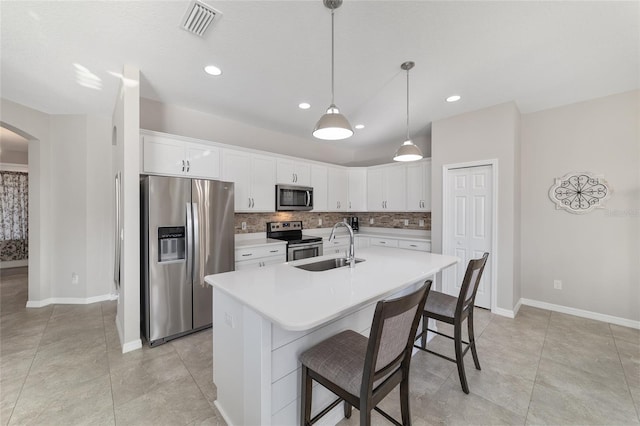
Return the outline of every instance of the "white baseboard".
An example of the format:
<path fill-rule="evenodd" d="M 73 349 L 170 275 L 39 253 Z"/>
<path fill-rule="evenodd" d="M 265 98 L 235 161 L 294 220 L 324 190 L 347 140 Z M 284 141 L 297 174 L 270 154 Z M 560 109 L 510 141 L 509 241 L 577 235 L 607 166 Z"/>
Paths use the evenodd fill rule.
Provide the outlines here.
<path fill-rule="evenodd" d="M 518 304 L 521 304 L 534 307 L 571 315 L 595 320 L 622 326 L 638 329 L 640 329 L 640 321 L 637 321 L 595 312 L 578 309 L 529 299 L 521 298 Z"/>
<path fill-rule="evenodd" d="M 494 314 L 514 319 L 517 312 L 516 310 L 510 310 L 502 308 L 495 307 L 490 311 Z"/>
<path fill-rule="evenodd" d="M 120 323 L 116 317 L 115 321 L 119 339 L 122 347 L 122 354 L 127 353 L 142 348 L 142 343 L 141 339 L 137 339 L 129 342 L 123 343 L 124 336 L 121 327 Z"/>
<path fill-rule="evenodd" d="M 26 308 L 38 308 L 46 306 L 53 304 L 90 304 L 104 301 L 115 300 L 112 294 L 107 294 L 86 298 L 51 298 L 40 300 L 31 300 L 27 301 Z"/>
<path fill-rule="evenodd" d="M 132 351 L 137 350 L 142 348 L 142 343 L 141 339 L 137 339 L 130 342 L 128 342 L 122 345 L 122 354 L 127 353 Z"/>
<path fill-rule="evenodd" d="M 28 259 L 22 259 L 20 260 L 4 261 L 0 262 L 0 269 L 22 267 L 28 266 Z"/>

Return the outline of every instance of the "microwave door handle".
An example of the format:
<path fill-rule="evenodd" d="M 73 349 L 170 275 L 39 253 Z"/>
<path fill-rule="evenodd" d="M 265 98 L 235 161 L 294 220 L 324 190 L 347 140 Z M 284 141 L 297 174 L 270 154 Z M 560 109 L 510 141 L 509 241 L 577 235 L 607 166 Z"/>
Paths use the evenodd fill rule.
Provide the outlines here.
<path fill-rule="evenodd" d="M 310 191 L 307 190 L 306 193 L 306 207 L 310 207 L 311 197 Z"/>

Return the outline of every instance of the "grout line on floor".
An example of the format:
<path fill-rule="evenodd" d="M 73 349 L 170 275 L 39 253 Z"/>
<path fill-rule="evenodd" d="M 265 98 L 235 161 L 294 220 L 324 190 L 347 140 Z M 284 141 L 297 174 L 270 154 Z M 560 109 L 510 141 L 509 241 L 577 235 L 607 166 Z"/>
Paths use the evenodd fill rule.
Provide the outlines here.
<path fill-rule="evenodd" d="M 115 407 L 115 402 L 113 392 L 113 387 L 111 375 L 111 362 L 109 358 L 109 349 L 107 341 L 105 321 L 104 305 L 101 303 L 100 307 L 101 307 L 102 320 L 103 328 L 103 333 L 105 344 L 105 348 L 107 352 L 107 365 L 108 369 L 109 383 L 111 397 L 113 416 L 113 420 L 115 426 L 117 423 Z"/>
<path fill-rule="evenodd" d="M 640 422 L 640 411 L 637 404 L 635 402 L 631 388 L 628 381 L 626 372 L 622 363 L 622 361 L 616 338 L 611 329 L 611 324 L 608 324 L 609 331 L 611 332 L 616 350 L 622 371 L 625 382 L 627 386 L 627 390 L 629 393 L 630 398 L 636 411 L 637 418 Z"/>
<path fill-rule="evenodd" d="M 552 313 L 550 310 L 549 313 L 545 330 L 545 336 L 541 347 L 537 366 L 532 388 L 526 415 L 525 416 L 525 425 L 527 420 L 530 410 L 534 392 L 538 379 L 538 374 L 539 368 L 544 350 L 547 340 L 548 333 L 551 321 L 551 317 Z"/>

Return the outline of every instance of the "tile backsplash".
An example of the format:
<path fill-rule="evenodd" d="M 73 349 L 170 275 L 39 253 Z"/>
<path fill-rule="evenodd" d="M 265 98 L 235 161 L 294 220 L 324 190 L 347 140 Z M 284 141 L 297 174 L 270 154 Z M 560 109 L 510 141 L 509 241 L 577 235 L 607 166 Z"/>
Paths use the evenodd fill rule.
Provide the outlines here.
<path fill-rule="evenodd" d="M 414 213 L 394 212 L 352 212 L 348 213 L 330 212 L 277 212 L 273 213 L 235 213 L 235 234 L 262 232 L 266 232 L 266 223 L 274 221 L 303 221 L 303 229 L 328 228 L 340 221 L 351 216 L 358 216 L 360 226 L 369 226 L 383 228 L 426 230 L 431 230 L 431 212 L 425 212 Z M 424 220 L 424 226 L 419 226 L 419 220 Z M 246 230 L 242 229 L 242 222 L 246 222 Z M 410 222 L 406 227 L 404 224 L 406 219 Z M 374 223 L 370 224 L 372 218 Z"/>

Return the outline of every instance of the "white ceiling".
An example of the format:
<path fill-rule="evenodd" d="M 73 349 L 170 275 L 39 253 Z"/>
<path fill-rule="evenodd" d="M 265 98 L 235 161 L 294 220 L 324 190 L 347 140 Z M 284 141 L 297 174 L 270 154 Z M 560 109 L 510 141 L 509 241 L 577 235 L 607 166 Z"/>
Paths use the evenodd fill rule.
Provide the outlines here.
<path fill-rule="evenodd" d="M 1 96 L 50 114 L 93 113 L 111 115 L 119 84 L 117 75 L 125 64 L 136 65 L 142 72 L 141 96 L 202 111 L 312 140 L 311 129 L 330 102 L 330 13 L 320 1 L 204 1 L 224 14 L 203 40 L 179 28 L 189 1 L 13 1 L 1 0 Z M 429 131 L 431 121 L 512 100 L 526 113 L 640 87 L 640 3 L 636 1 L 618 2 L 544 2 L 366 1 L 346 0 L 335 16 L 336 50 L 336 103 L 353 124 L 363 123 L 367 127 L 342 143 L 356 148 L 404 140 L 405 129 L 406 77 L 399 64 L 410 59 L 417 64 L 411 72 L 411 134 L 421 136 Z M 219 78 L 206 75 L 202 68 L 213 62 L 225 72 Z M 450 105 L 443 100 L 451 94 L 461 94 L 462 101 Z M 312 104 L 306 112 L 296 107 L 302 100 Z"/>

